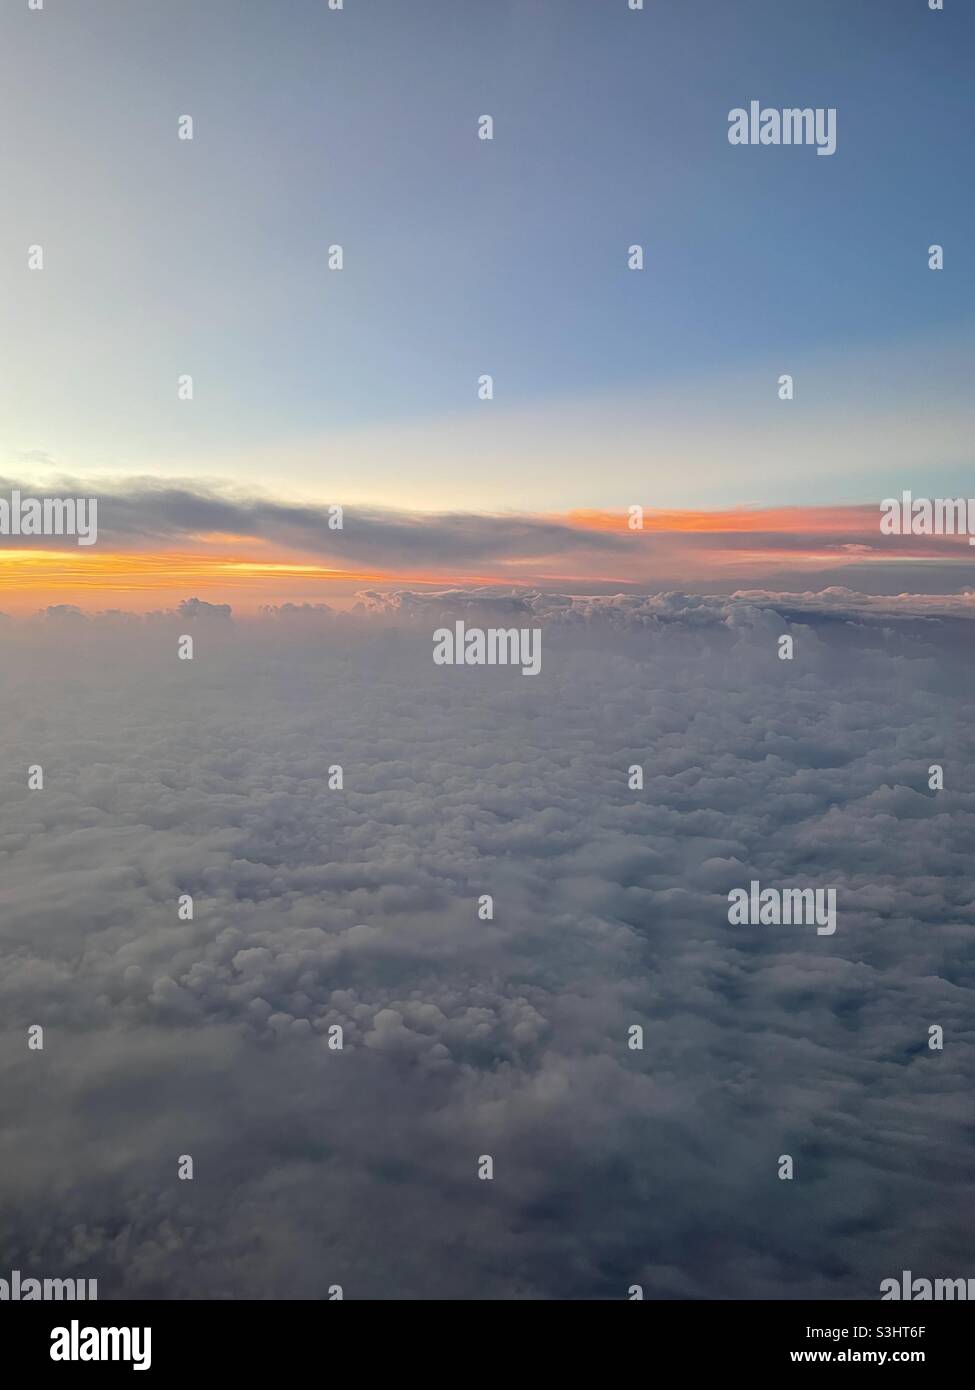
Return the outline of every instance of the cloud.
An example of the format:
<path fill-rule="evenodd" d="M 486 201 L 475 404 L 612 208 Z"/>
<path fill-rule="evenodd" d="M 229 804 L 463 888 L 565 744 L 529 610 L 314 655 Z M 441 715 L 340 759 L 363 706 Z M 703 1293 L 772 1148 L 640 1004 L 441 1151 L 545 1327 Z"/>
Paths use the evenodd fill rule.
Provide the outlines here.
<path fill-rule="evenodd" d="M 107 549 L 173 543 L 214 536 L 255 538 L 308 554 L 352 558 L 357 563 L 399 567 L 413 563 L 476 563 L 489 558 L 526 557 L 583 550 L 618 551 L 625 545 L 626 534 L 589 533 L 567 523 L 540 517 L 467 513 L 413 513 L 375 507 L 356 507 L 350 533 L 331 525 L 329 506 L 286 503 L 224 487 L 141 478 L 93 481 L 64 476 L 39 488 L 11 479 L 0 479 L 0 492 L 20 489 L 25 496 L 97 496 L 99 501 L 99 543 Z"/>
<path fill-rule="evenodd" d="M 802 617 L 809 621 L 829 616 L 844 621 L 883 621 L 903 624 L 915 620 L 941 621 L 952 619 L 971 620 L 975 615 L 975 590 L 945 595 L 911 594 L 887 595 L 865 594 L 840 585 L 804 592 L 774 592 L 767 590 L 741 590 L 728 595 L 701 595 L 672 592 L 647 595 L 575 596 L 530 589 L 513 590 L 498 586 L 472 586 L 466 588 L 434 591 L 401 589 L 363 591 L 357 596 L 356 611 L 411 620 L 463 617 L 473 613 L 502 622 L 518 619 L 571 628 L 595 625 L 620 630 L 672 625 L 699 627 L 755 623 L 763 613 Z"/>
<path fill-rule="evenodd" d="M 74 536 L 7 536 L 2 542 L 24 562 L 8 571 L 17 588 L 46 600 L 77 602 L 78 594 L 104 592 L 131 603 L 137 594 L 180 586 L 220 588 L 222 598 L 238 602 L 249 589 L 259 591 L 258 609 L 319 602 L 319 596 L 342 597 L 364 581 L 379 586 L 508 583 L 549 592 L 644 593 L 675 589 L 715 593 L 758 585 L 776 593 L 816 579 L 817 587 L 857 587 L 893 595 L 909 590 L 950 593 L 975 575 L 975 555 L 962 536 L 881 536 L 878 506 L 732 508 L 719 511 L 645 510 L 643 529 L 630 530 L 627 512 L 574 511 L 559 517 L 518 513 L 426 512 L 348 504 L 342 497 L 327 505 L 288 501 L 223 485 L 141 478 L 97 480 L 63 477 L 38 485 L 0 478 L 0 491 L 19 489 L 24 495 L 97 498 L 98 546 L 79 554 Z"/>
<path fill-rule="evenodd" d="M 0 1235 L 11 1266 L 37 1274 L 97 1276 L 101 1297 L 313 1297 L 340 1282 L 349 1298 L 622 1298 L 635 1282 L 651 1297 L 876 1298 L 880 1279 L 904 1269 L 965 1276 L 974 1232 L 965 1199 L 971 1163 L 973 881 L 970 598 L 875 603 L 855 593 L 590 599 L 493 591 L 364 596 L 362 612 L 199 625 L 193 662 L 178 662 L 169 623 L 12 624 L 0 677 L 8 717 L 2 729 L 0 1063 L 12 1124 L 0 1135 Z M 433 665 L 430 632 L 441 612 L 544 624 L 542 673 Z M 730 927 L 726 892 L 755 878 L 768 885 L 835 885 L 840 923 L 833 938 L 802 928 Z M 44 791 L 27 791 L 27 764 L 44 765 Z M 779 1154 L 794 1155 L 796 1181 L 776 1178 Z M 796 661 L 777 658 L 782 631 L 796 637 Z M 28 1051 L 26 1029 L 44 1025 L 44 1052 Z M 194 1155 L 194 1181 L 177 1181 L 177 1158 Z M 927 789 L 932 762 L 945 766 L 945 791 Z M 495 1158 L 494 1181 L 476 1179 L 480 1154 Z M 926 1047 L 931 1023 L 945 1028 L 944 1052 Z M 626 785 L 632 764 L 645 768 L 644 791 Z M 644 1050 L 627 1047 L 630 1025 L 644 1028 Z M 193 920 L 179 919 L 179 895 L 193 895 Z M 481 895 L 494 897 L 493 921 L 477 915 Z"/>
<path fill-rule="evenodd" d="M 180 602 L 177 611 L 180 617 L 191 619 L 198 618 L 224 620 L 231 618 L 232 610 L 230 604 L 213 604 L 195 597 Z"/>

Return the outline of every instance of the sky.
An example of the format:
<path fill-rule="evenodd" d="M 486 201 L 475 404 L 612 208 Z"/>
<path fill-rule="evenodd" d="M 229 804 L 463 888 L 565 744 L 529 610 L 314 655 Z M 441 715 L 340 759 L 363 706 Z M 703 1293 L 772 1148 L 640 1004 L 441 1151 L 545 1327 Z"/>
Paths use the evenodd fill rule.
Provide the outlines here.
<path fill-rule="evenodd" d="M 7 195 L 0 216 L 0 479 L 103 498 L 101 525 L 110 534 L 113 493 L 139 494 L 147 480 L 285 505 L 386 509 L 399 515 L 554 518 L 642 506 L 654 512 L 874 506 L 889 494 L 968 495 L 971 479 L 973 304 L 971 181 L 959 176 L 973 135 L 968 54 L 975 18 L 964 4 L 933 14 L 918 0 L 800 5 L 651 1 L 643 12 L 590 0 L 471 4 L 291 0 L 285 9 L 247 0 L 50 3 L 41 11 L 4 7 L 0 56 L 8 134 L 0 161 Z M 636 544 L 609 570 L 568 553 L 533 555 L 516 571 L 497 553 L 476 578 L 600 592 L 605 587 L 715 589 L 816 571 L 862 588 L 956 590 L 974 578 L 967 553 L 912 555 L 889 576 L 892 547 L 862 563 L 825 549 L 814 517 L 793 529 L 794 566 L 715 558 L 705 546 L 667 562 Z M 145 535 L 163 603 L 168 572 L 208 590 L 222 558 L 238 567 L 217 579 L 237 601 L 342 598 L 364 573 L 372 583 L 468 582 L 470 566 L 442 570 L 436 551 L 409 571 L 336 552 L 322 575 L 307 551 L 268 552 L 254 534 Z M 8 612 L 52 601 L 144 607 L 145 575 L 130 553 L 98 543 L 97 554 L 3 559 Z M 728 144 L 728 111 L 750 103 L 836 108 L 837 152 Z M 44 270 L 27 270 L 27 246 L 43 246 Z M 494 140 L 475 138 L 481 114 L 493 116 Z M 193 401 L 176 399 L 178 377 L 193 376 Z M 778 399 L 780 374 L 794 376 L 794 400 Z M 644 270 L 627 268 L 630 245 L 644 246 Z M 944 246 L 944 270 L 927 268 L 932 243 Z M 493 376 L 494 400 L 477 399 L 481 374 Z M 343 246 L 343 270 L 328 270 L 328 247 Z M 193 116 L 193 140 L 176 138 L 180 116 Z"/>
<path fill-rule="evenodd" d="M 306 1299 L 574 1299 L 875 1299 L 889 1277 L 973 1278 L 973 642 L 975 555 L 966 535 L 882 535 L 883 498 L 973 496 L 972 5 L 911 0 L 647 0 L 643 12 L 609 0 L 233 0 L 9 0 L 0 9 L 0 498 L 95 498 L 98 537 L 0 535 L 0 1277 L 97 1278 L 100 1298 Z M 730 145 L 728 112 L 750 104 L 836 109 L 837 149 Z M 766 889 L 836 892 L 836 931 L 731 922 L 728 895 L 757 881 Z M 459 623 L 531 635 L 540 668 L 436 663 L 437 631 Z"/>

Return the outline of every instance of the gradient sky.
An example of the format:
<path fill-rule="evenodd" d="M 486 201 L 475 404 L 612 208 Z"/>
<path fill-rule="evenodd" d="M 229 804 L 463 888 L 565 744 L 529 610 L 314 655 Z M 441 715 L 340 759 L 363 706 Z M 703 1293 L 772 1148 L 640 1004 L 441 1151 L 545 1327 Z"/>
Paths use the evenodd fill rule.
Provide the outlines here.
<path fill-rule="evenodd" d="M 283 501 L 561 516 L 580 509 L 782 507 L 873 503 L 903 487 L 940 496 L 971 491 L 973 318 L 970 55 L 975 15 L 961 3 L 933 15 L 921 0 L 783 6 L 778 0 L 650 0 L 641 14 L 617 0 L 535 0 L 531 3 L 349 0 L 341 13 L 318 1 L 94 1 L 80 8 L 51 1 L 41 13 L 10 5 L 0 18 L 0 68 L 7 115 L 0 238 L 4 323 L 0 364 L 0 473 L 18 479 L 151 477 L 233 485 Z M 771 106 L 836 106 L 838 149 L 829 159 L 808 148 L 736 148 L 727 143 L 728 110 L 754 99 Z M 196 383 L 193 403 L 176 400 L 176 377 L 188 371 Z M 630 243 L 646 246 L 645 272 L 625 268 Z M 44 246 L 44 273 L 26 270 L 26 246 Z M 496 400 L 475 399 L 480 373 L 494 375 Z M 327 271 L 327 246 L 344 245 L 346 269 Z M 480 114 L 495 118 L 494 142 L 474 138 Z M 928 270 L 927 247 L 945 245 L 946 270 Z M 777 399 L 780 373 L 795 376 L 796 400 Z M 193 142 L 175 138 L 181 114 L 195 119 Z"/>

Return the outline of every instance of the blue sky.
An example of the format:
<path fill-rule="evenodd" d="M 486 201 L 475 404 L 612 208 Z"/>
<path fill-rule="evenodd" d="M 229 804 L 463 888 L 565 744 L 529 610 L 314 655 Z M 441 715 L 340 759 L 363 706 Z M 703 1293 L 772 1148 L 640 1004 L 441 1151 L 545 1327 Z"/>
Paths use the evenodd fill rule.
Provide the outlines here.
<path fill-rule="evenodd" d="M 958 0 L 931 14 L 923 0 L 710 3 L 651 0 L 640 14 L 613 0 L 531 0 L 530 4 L 349 0 L 339 14 L 319 0 L 147 4 L 105 0 L 74 8 L 50 1 L 44 11 L 3 14 L 3 81 L 9 100 L 2 241 L 8 323 L 3 362 L 3 459 L 75 471 L 239 479 L 314 498 L 341 496 L 405 506 L 617 506 L 652 495 L 665 506 L 864 501 L 899 487 L 967 488 L 972 311 L 969 57 L 975 18 Z M 730 147 L 727 111 L 754 98 L 769 106 L 836 106 L 839 148 L 829 159 L 808 148 Z M 796 401 L 784 406 L 775 393 L 780 372 L 796 375 Z M 44 276 L 25 271 L 25 246 L 45 245 Z M 194 374 L 193 406 L 175 400 L 178 373 Z M 176 118 L 188 112 L 196 123 L 193 143 L 176 140 Z M 646 246 L 646 271 L 626 270 L 630 243 Z M 481 372 L 495 376 L 495 402 L 475 400 Z M 343 273 L 326 270 L 329 243 L 345 246 Z M 930 243 L 945 244 L 946 270 L 926 268 Z M 474 138 L 481 113 L 495 117 L 494 142 Z"/>

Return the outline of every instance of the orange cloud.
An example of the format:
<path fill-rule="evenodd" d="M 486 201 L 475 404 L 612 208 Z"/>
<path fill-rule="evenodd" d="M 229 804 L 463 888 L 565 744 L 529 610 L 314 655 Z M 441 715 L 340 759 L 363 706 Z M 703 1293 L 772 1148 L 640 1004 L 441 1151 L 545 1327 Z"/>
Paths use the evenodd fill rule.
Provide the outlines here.
<path fill-rule="evenodd" d="M 350 564 L 340 568 L 283 541 L 213 530 L 186 535 L 172 549 L 80 548 L 65 542 L 62 548 L 0 547 L 0 610 L 23 613 L 50 604 L 73 603 L 85 608 L 166 609 L 194 592 L 251 609 L 265 603 L 322 601 L 344 605 L 359 588 L 485 585 L 557 587 L 578 593 L 629 589 L 750 587 L 791 570 L 806 574 L 892 563 L 931 562 L 952 568 L 975 561 L 964 537 L 880 537 L 876 506 L 741 508 L 716 511 L 646 510 L 643 531 L 629 531 L 627 511 L 584 510 L 553 517 L 512 517 L 509 524 L 527 533 L 527 545 L 506 554 L 509 522 L 502 515 L 487 519 L 497 530 L 497 547 L 480 531 L 469 561 L 465 562 L 465 535 L 454 536 L 447 558 L 434 559 L 439 518 L 392 513 L 391 535 L 407 530 L 413 539 L 430 526 L 431 547 L 415 544 L 416 564 L 403 549 L 390 551 L 388 566 L 370 562 L 385 549 L 381 539 L 359 553 L 367 562 L 356 567 L 355 529 L 350 529 Z M 578 537 L 578 544 L 565 545 L 566 532 Z M 619 543 L 605 544 L 612 531 Z"/>
<path fill-rule="evenodd" d="M 704 533 L 741 533 L 745 532 L 858 534 L 864 531 L 877 531 L 879 514 L 876 506 L 864 506 L 750 508 L 742 507 L 713 511 L 644 509 L 643 530 L 655 532 Z M 576 510 L 559 519 L 580 530 L 615 531 L 628 528 L 628 513 L 590 510 Z"/>
<path fill-rule="evenodd" d="M 343 596 L 365 585 L 403 583 L 444 587 L 451 582 L 448 575 L 427 573 L 400 575 L 385 572 L 334 568 L 292 559 L 255 559 L 240 555 L 210 554 L 199 552 L 110 552 L 90 550 L 42 550 L 27 547 L 0 551 L 0 606 L 8 611 L 25 612 L 54 603 L 76 603 L 86 608 L 99 607 L 144 609 L 152 598 L 164 607 L 196 591 L 218 592 L 223 597 L 245 597 L 253 605 L 289 596 L 296 587 L 305 595 Z M 464 583 L 492 584 L 505 583 L 503 575 L 465 576 Z"/>

